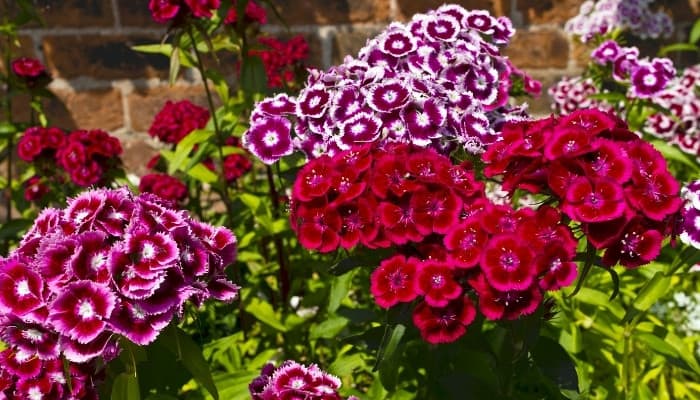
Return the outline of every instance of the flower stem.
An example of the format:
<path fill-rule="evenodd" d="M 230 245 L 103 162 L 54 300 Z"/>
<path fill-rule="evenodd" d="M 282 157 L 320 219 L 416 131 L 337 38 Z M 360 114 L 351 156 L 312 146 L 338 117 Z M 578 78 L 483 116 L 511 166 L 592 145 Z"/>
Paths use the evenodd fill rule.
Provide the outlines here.
<path fill-rule="evenodd" d="M 279 266 L 279 277 L 282 302 L 282 308 L 286 310 L 290 287 L 290 278 L 284 246 L 284 244 L 279 236 L 275 234 L 273 238 L 277 254 Z M 266 170 L 270 196 L 273 204 L 272 214 L 275 219 L 279 218 L 280 197 L 276 189 L 272 168 L 268 165 L 266 165 Z"/>

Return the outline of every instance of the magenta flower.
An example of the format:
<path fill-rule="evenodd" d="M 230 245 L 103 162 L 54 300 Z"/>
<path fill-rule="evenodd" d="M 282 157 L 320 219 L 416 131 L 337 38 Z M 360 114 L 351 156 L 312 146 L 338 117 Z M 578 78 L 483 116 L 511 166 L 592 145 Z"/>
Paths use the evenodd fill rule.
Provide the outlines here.
<path fill-rule="evenodd" d="M 534 260 L 534 253 L 526 244 L 525 240 L 516 235 L 510 234 L 502 234 L 493 237 L 483 249 L 481 257 L 481 266 L 484 274 L 491 286 L 500 291 L 524 290 L 531 286 L 538 273 Z"/>
<path fill-rule="evenodd" d="M 253 400 L 295 399 L 318 400 L 342 400 L 338 392 L 341 382 L 338 378 L 324 371 L 314 364 L 306 366 L 291 360 L 287 360 L 278 367 L 268 363 L 261 369 L 261 375 L 252 380 L 249 386 L 249 390 Z M 357 400 L 353 395 L 346 400 Z"/>
<path fill-rule="evenodd" d="M 371 285 L 370 289 L 375 301 L 380 307 L 387 308 L 391 307 L 400 302 L 409 302 L 416 298 L 418 294 L 415 283 L 415 277 L 419 262 L 416 258 L 406 258 L 400 254 L 382 261 L 379 267 L 373 271 L 370 281 Z"/>
<path fill-rule="evenodd" d="M 462 294 L 462 287 L 454 280 L 454 271 L 447 263 L 426 261 L 418 265 L 416 276 L 416 288 L 419 294 L 423 295 L 426 303 L 433 307 L 444 307 L 452 300 L 458 297 Z"/>
<path fill-rule="evenodd" d="M 291 137 L 290 134 L 291 124 L 286 118 L 278 117 L 269 117 L 262 120 L 258 120 L 253 123 L 242 139 L 242 145 L 250 151 L 254 155 L 267 164 L 271 164 L 283 156 L 291 154 L 293 150 Z"/>
<path fill-rule="evenodd" d="M 476 310 L 470 298 L 466 296 L 462 296 L 448 303 L 443 307 L 434 307 L 425 302 L 420 303 L 415 309 L 412 317 L 414 324 L 419 330 L 424 340 L 430 344 L 450 343 L 455 341 L 466 333 L 466 327 L 472 323 L 476 315 Z"/>
<path fill-rule="evenodd" d="M 4 262 L 4 266 L 0 273 L 0 311 L 5 314 L 12 314 L 21 317 L 44 306 L 44 283 L 40 275 L 23 262 L 16 259 L 12 259 Z"/>
<path fill-rule="evenodd" d="M 49 323 L 61 334 L 82 344 L 89 343 L 100 335 L 107 327 L 106 320 L 111 316 L 116 304 L 116 296 L 107 287 L 88 280 L 71 282 L 62 294 L 58 296 L 49 306 L 50 310 Z"/>

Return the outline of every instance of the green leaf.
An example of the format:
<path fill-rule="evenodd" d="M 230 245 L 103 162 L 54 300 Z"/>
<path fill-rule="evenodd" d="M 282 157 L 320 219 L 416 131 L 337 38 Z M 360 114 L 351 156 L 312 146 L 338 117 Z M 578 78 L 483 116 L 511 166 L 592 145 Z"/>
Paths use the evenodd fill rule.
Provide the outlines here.
<path fill-rule="evenodd" d="M 120 373 L 115 379 L 112 387 L 111 400 L 140 400 L 140 391 L 137 377 L 135 375 L 127 373 Z"/>
<path fill-rule="evenodd" d="M 239 371 L 232 373 L 219 373 L 214 375 L 214 381 L 222 399 L 230 400 L 237 399 L 250 399 L 250 395 L 248 386 L 253 379 L 259 375 L 259 371 Z"/>
<path fill-rule="evenodd" d="M 676 146 L 672 146 L 666 141 L 655 139 L 649 140 L 652 145 L 668 160 L 670 160 L 678 162 L 689 168 L 693 171 L 700 171 L 700 165 L 696 162 L 694 157 L 686 154 L 682 151 Z"/>
<path fill-rule="evenodd" d="M 339 307 L 343 299 L 346 297 L 350 290 L 354 273 L 350 272 L 340 276 L 334 277 L 331 283 L 331 286 L 329 298 L 328 308 L 327 310 L 329 314 L 333 314 Z"/>
<path fill-rule="evenodd" d="M 694 44 L 696 44 L 700 38 L 700 19 L 697 19 L 690 30 L 688 42 Z"/>
<path fill-rule="evenodd" d="M 0 225 L 0 240 L 17 239 L 32 225 L 33 221 L 29 219 L 13 219 L 8 222 Z"/>
<path fill-rule="evenodd" d="M 176 171 L 180 170 L 184 170 L 183 166 L 188 159 L 195 145 L 204 142 L 215 134 L 213 131 L 201 129 L 196 129 L 191 132 L 180 141 L 177 145 L 173 157 L 168 159 L 169 163 L 168 168 L 168 174 L 172 174 Z"/>
<path fill-rule="evenodd" d="M 18 132 L 18 131 L 17 127 L 13 124 L 9 122 L 5 121 L 0 121 L 0 138 L 3 138 L 11 136 Z"/>
<path fill-rule="evenodd" d="M 267 79 L 263 63 L 260 57 L 256 56 L 247 56 L 243 58 L 241 69 L 241 77 L 240 82 L 241 88 L 246 94 L 264 93 L 267 88 Z"/>
<path fill-rule="evenodd" d="M 671 52 L 682 51 L 690 51 L 694 52 L 699 50 L 698 46 L 690 43 L 677 43 L 662 47 L 659 52 L 659 56 L 664 56 Z"/>
<path fill-rule="evenodd" d="M 329 339 L 337 337 L 340 332 L 348 325 L 349 319 L 342 317 L 338 316 L 334 316 L 328 318 L 319 324 L 316 324 L 311 327 L 309 334 L 309 339 L 318 339 L 320 338 Z"/>
<path fill-rule="evenodd" d="M 216 182 L 218 178 L 216 174 L 204 165 L 200 163 L 195 165 L 186 171 L 186 174 L 199 181 L 205 183 L 211 183 Z"/>
<path fill-rule="evenodd" d="M 405 332 L 405 326 L 401 324 L 397 324 L 392 329 L 390 337 L 385 346 L 382 346 L 383 352 L 380 348 L 380 354 L 377 361 L 380 378 L 383 386 L 388 390 L 393 390 L 397 384 L 399 366 L 398 357 L 400 354 L 396 351 L 399 347 L 402 338 Z"/>
<path fill-rule="evenodd" d="M 671 284 L 671 277 L 665 275 L 663 271 L 658 271 L 646 284 L 640 291 L 636 298 L 633 300 L 631 309 L 630 307 L 621 322 L 625 323 L 630 321 L 639 314 L 647 310 L 663 296 L 665 295 Z"/>
<path fill-rule="evenodd" d="M 159 339 L 164 346 L 174 354 L 179 362 L 191 373 L 193 378 L 200 384 L 217 400 L 219 399 L 218 391 L 214 383 L 208 363 L 203 356 L 201 348 L 194 342 L 190 336 L 172 323 L 161 335 Z"/>
<path fill-rule="evenodd" d="M 180 68 L 180 51 L 178 47 L 174 47 L 172 53 L 170 54 L 169 75 L 169 84 L 172 85 L 176 82 Z"/>
<path fill-rule="evenodd" d="M 366 365 L 362 355 L 358 353 L 354 353 L 350 355 L 339 355 L 334 362 L 330 364 L 328 368 L 329 372 L 337 376 L 344 377 L 349 376 L 356 370 Z"/>
<path fill-rule="evenodd" d="M 545 376 L 557 385 L 561 389 L 578 391 L 578 377 L 573 360 L 559 343 L 554 340 L 544 336 L 541 336 L 532 350 L 532 356 L 534 361 L 544 376 Z"/>
<path fill-rule="evenodd" d="M 133 50 L 144 53 L 156 54 L 160 54 L 166 56 L 170 56 L 173 52 L 173 46 L 169 44 L 161 43 L 157 43 L 159 44 L 138 45 L 130 47 Z"/>
<path fill-rule="evenodd" d="M 248 305 L 246 305 L 245 310 L 256 318 L 256 319 L 277 330 L 283 332 L 287 332 L 287 327 L 282 323 L 272 307 L 269 303 L 256 297 L 252 297 Z"/>

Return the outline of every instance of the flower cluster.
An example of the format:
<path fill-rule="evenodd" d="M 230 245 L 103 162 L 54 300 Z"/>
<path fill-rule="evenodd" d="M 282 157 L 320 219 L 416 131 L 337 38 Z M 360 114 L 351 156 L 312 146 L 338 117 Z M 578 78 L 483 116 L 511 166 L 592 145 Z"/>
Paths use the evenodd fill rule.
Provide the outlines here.
<path fill-rule="evenodd" d="M 196 105 L 187 100 L 183 100 L 177 102 L 167 101 L 161 110 L 156 115 L 148 131 L 149 135 L 156 138 L 165 143 L 177 144 L 188 134 L 194 130 L 204 128 L 210 118 L 209 111 L 205 108 Z"/>
<path fill-rule="evenodd" d="M 606 102 L 593 99 L 592 95 L 599 93 L 598 89 L 595 83 L 591 78 L 575 77 L 564 77 L 548 89 L 548 93 L 553 101 L 552 108 L 558 115 L 567 115 L 579 109 L 600 108 L 609 108 Z"/>
<path fill-rule="evenodd" d="M 222 0 L 149 0 L 149 7 L 153 20 L 159 23 L 165 23 L 181 21 L 189 16 L 197 18 L 210 18 L 213 14 L 220 6 Z"/>
<path fill-rule="evenodd" d="M 327 373 L 314 364 L 307 366 L 298 363 L 292 360 L 287 360 L 276 368 L 270 362 L 261 369 L 261 374 L 252 381 L 249 386 L 249 391 L 253 400 L 303 399 L 310 400 L 343 400 L 338 391 L 341 384 L 340 379 Z M 353 395 L 346 400 L 358 400 Z"/>
<path fill-rule="evenodd" d="M 585 43 L 598 36 L 603 36 L 618 30 L 626 30 L 643 39 L 648 38 L 671 37 L 674 28 L 672 18 L 663 11 L 653 12 L 649 7 L 652 0 L 602 0 L 595 2 L 590 0 L 585 2 L 580 6 L 579 13 L 565 24 L 566 31 L 579 36 L 581 41 Z"/>
<path fill-rule="evenodd" d="M 536 210 L 525 208 L 516 211 L 511 206 L 491 204 L 485 197 L 483 184 L 476 180 L 468 164 L 453 166 L 449 159 L 430 149 L 394 143 L 379 147 L 362 146 L 330 157 L 322 156 L 307 163 L 298 174 L 292 193 L 292 226 L 303 246 L 323 252 L 360 245 L 370 248 L 397 246 L 400 253 L 380 263 L 371 275 L 371 291 L 378 306 L 389 308 L 399 303 L 420 300 L 413 313 L 413 321 L 425 340 L 432 343 L 452 342 L 463 335 L 477 313 L 470 293 L 477 295 L 480 311 L 489 319 L 512 319 L 534 312 L 541 302 L 543 290 L 556 290 L 571 283 L 578 272 L 573 261 L 576 243 L 557 210 L 546 206 Z"/>
<path fill-rule="evenodd" d="M 607 40 L 599 45 L 591 54 L 592 59 L 598 64 L 611 67 L 611 74 L 614 80 L 619 83 L 629 84 L 628 96 L 645 99 L 655 96 L 666 87 L 670 80 L 675 77 L 676 71 L 672 61 L 667 58 L 639 59 L 639 49 L 635 47 L 623 47 L 613 40 Z"/>
<path fill-rule="evenodd" d="M 244 17 L 243 22 L 246 24 L 256 23 L 263 25 L 267 23 L 267 15 L 265 9 L 253 0 L 247 0 L 244 12 Z M 224 19 L 224 23 L 232 25 L 238 23 L 237 6 L 237 1 L 233 0 L 231 5 Z"/>
<path fill-rule="evenodd" d="M 63 178 L 55 168 L 58 167 L 67 174 L 73 183 L 79 186 L 84 187 L 102 183 L 119 168 L 121 161 L 119 156 L 122 152 L 122 147 L 118 139 L 101 130 L 78 130 L 66 134 L 59 128 L 30 127 L 24 133 L 17 143 L 17 151 L 20 158 L 25 161 L 36 164 L 39 173 L 47 179 L 54 180 L 60 185 Z M 24 197 L 34 198 L 36 194 L 43 191 L 39 190 Z M 42 184 L 42 182 L 32 181 L 30 186 Z"/>
<path fill-rule="evenodd" d="M 133 196 L 127 189 L 109 190 L 87 191 L 70 201 L 64 210 L 46 209 L 41 213 L 16 249 L 0 263 L 0 338 L 9 346 L 0 356 L 0 375 L 6 392 L 28 390 L 38 393 L 21 398 L 63 398 L 49 396 L 56 391 L 69 390 L 56 371 L 63 371 L 62 357 L 76 368 L 100 357 L 109 362 L 118 353 L 117 334 L 139 345 L 150 344 L 175 316 L 181 316 L 186 300 L 198 305 L 210 298 L 228 302 L 237 296 L 238 287 L 227 279 L 224 268 L 235 260 L 236 240 L 231 231 L 192 220 L 187 214 L 170 209 L 156 198 L 148 195 Z"/>
<path fill-rule="evenodd" d="M 579 223 L 589 242 L 597 249 L 606 249 L 602 260 L 605 265 L 619 264 L 632 268 L 648 263 L 659 254 L 663 237 L 670 232 L 672 223 L 681 206 L 680 185 L 669 171 L 661 153 L 630 131 L 624 122 L 611 114 L 593 109 L 576 111 L 565 117 L 507 124 L 503 127 L 502 140 L 491 146 L 483 156 L 487 165 L 484 172 L 487 177 L 501 176 L 504 189 L 510 192 L 520 189 L 550 196 L 566 216 Z"/>
<path fill-rule="evenodd" d="M 682 216 L 680 232 L 680 240 L 685 243 L 694 247 L 700 250 L 700 180 L 696 180 L 683 187 L 681 191 L 681 195 L 685 201 L 681 214 Z"/>
<path fill-rule="evenodd" d="M 264 49 L 254 49 L 249 51 L 249 54 L 260 57 L 264 66 L 267 78 L 267 84 L 269 88 L 282 88 L 294 82 L 298 71 L 302 65 L 303 61 L 307 59 L 309 55 L 309 47 L 304 37 L 300 35 L 296 35 L 286 42 L 272 37 L 262 37 L 258 39 L 259 43 L 264 46 Z"/>
<path fill-rule="evenodd" d="M 156 195 L 172 204 L 176 204 L 185 200 L 188 195 L 188 190 L 185 184 L 177 178 L 163 173 L 151 173 L 141 177 L 138 188 L 141 193 L 151 193 Z"/>
<path fill-rule="evenodd" d="M 37 86 L 39 82 L 48 80 L 48 75 L 44 66 L 39 60 L 27 57 L 21 57 L 11 61 L 11 69 L 15 76 L 17 76 L 27 87 L 32 88 Z"/>
<path fill-rule="evenodd" d="M 695 344 L 695 352 L 697 357 L 700 357 L 700 341 L 697 340 L 700 335 L 700 293 L 694 292 L 687 294 L 681 291 L 673 294 L 672 298 L 667 301 L 654 303 L 651 310 L 656 316 L 666 322 L 667 326 L 673 326 L 678 333 L 686 337 L 692 337 Z"/>
<path fill-rule="evenodd" d="M 643 128 L 644 131 L 654 136 L 665 139 L 685 152 L 700 158 L 700 64 L 685 69 L 681 75 L 670 82 L 665 89 L 649 100 L 662 108 L 666 112 L 656 112 L 647 119 Z"/>
<path fill-rule="evenodd" d="M 307 83 L 296 98 L 281 94 L 257 103 L 251 115 L 251 125 L 243 138 L 244 147 L 264 162 L 270 164 L 298 149 L 311 159 L 325 153 L 331 155 L 355 145 L 379 141 L 412 143 L 421 146 L 433 146 L 446 153 L 458 145 L 475 154 L 497 139 L 496 129 L 505 119 L 524 118 L 524 108 L 511 108 L 507 103 L 512 69 L 510 63 L 499 52 L 499 47 L 507 44 L 514 33 L 510 20 L 505 17 L 494 18 L 485 11 L 468 11 L 457 5 L 443 5 L 435 11 L 415 15 L 408 24 L 393 23 L 361 49 L 357 58 L 347 57 L 342 64 L 325 71 L 311 70 Z"/>

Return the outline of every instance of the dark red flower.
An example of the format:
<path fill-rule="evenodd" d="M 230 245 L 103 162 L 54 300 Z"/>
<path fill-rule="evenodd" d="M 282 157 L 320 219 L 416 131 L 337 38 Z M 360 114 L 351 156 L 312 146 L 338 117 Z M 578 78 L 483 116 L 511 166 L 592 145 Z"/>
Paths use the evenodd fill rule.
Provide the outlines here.
<path fill-rule="evenodd" d="M 418 296 L 415 278 L 419 260 L 412 257 L 407 258 L 402 255 L 396 255 L 388 259 L 382 261 L 379 267 L 374 270 L 370 279 L 370 289 L 375 301 L 380 307 L 387 308 L 391 307 L 400 302 L 410 302 Z"/>
<path fill-rule="evenodd" d="M 454 342 L 462 336 L 466 331 L 466 327 L 472 323 L 476 315 L 476 310 L 471 300 L 468 296 L 462 296 L 450 302 L 445 307 L 432 307 L 426 302 L 421 302 L 415 309 L 413 313 L 413 323 L 419 330 L 423 338 L 426 342 L 434 344 Z"/>
<path fill-rule="evenodd" d="M 416 286 L 418 293 L 424 296 L 425 302 L 434 307 L 444 307 L 452 300 L 458 297 L 462 294 L 462 287 L 454 280 L 454 272 L 451 266 L 444 262 L 427 260 L 418 265 L 416 280 L 417 284 Z"/>
<path fill-rule="evenodd" d="M 500 234 L 491 238 L 483 249 L 481 256 L 481 268 L 490 285 L 502 292 L 525 290 L 533 284 L 538 272 L 534 260 L 535 255 L 528 243 L 527 239 L 514 234 Z"/>

